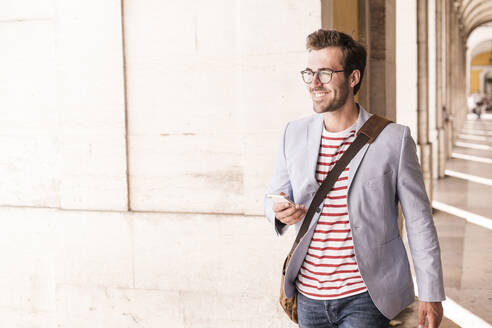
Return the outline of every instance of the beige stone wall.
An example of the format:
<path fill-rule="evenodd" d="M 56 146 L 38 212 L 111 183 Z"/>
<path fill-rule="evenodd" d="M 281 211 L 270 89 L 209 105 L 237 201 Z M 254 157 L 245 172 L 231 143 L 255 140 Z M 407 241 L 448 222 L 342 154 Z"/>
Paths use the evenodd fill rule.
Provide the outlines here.
<path fill-rule="evenodd" d="M 0 147 L 1 151 L 0 172 L 2 183 L 0 190 L 0 204 L 42 206 L 57 206 L 59 202 L 59 189 L 60 173 L 58 157 L 60 144 L 57 133 L 59 116 L 56 109 L 55 78 L 55 35 L 54 10 L 48 1 L 40 1 L 37 6 L 34 1 L 10 1 L 0 3 L 0 39 L 2 43 L 0 54 L 0 105 L 2 117 L 0 121 Z"/>
<path fill-rule="evenodd" d="M 123 81 L 119 1 L 88 1 L 83 4 L 75 1 L 20 1 L 4 1 L 0 21 L 0 38 L 3 50 L 0 55 L 0 65 L 3 78 L 0 90 L 2 117 L 0 124 L 0 146 L 3 150 L 0 172 L 4 178 L 0 194 L 0 205 L 55 207 L 74 209 L 100 209 L 121 210 L 126 208 L 126 195 Z"/>
<path fill-rule="evenodd" d="M 0 286 L 4 292 L 0 298 L 0 327 L 52 328 L 59 327 L 101 328 L 116 327 L 167 327 L 171 328 L 222 327 L 297 327 L 288 321 L 277 302 L 281 264 L 294 236 L 292 232 L 284 238 L 278 239 L 262 217 L 191 214 L 187 215 L 148 213 L 112 213 L 16 208 L 0 208 L 1 229 L 0 234 L 0 254 L 4 268 L 0 274 Z"/>
<path fill-rule="evenodd" d="M 129 188 L 130 204 L 132 210 L 261 214 L 264 189 L 271 172 L 275 150 L 282 126 L 288 121 L 310 113 L 310 103 L 298 74 L 305 64 L 304 40 L 307 34 L 320 27 L 320 4 L 316 1 L 300 4 L 294 1 L 269 2 L 267 7 L 260 1 L 223 1 L 190 3 L 151 1 L 144 2 L 128 1 L 124 3 L 123 34 L 121 2 L 116 0 L 101 2 L 93 0 L 82 4 L 75 1 L 50 1 L 6 6 L 2 12 L 0 36 L 8 52 L 2 52 L 1 64 L 5 77 L 1 100 L 6 113 L 0 123 L 2 147 L 10 160 L 0 163 L 0 170 L 7 177 L 6 186 L 0 193 L 0 204 L 78 209 L 127 210 Z M 202 195 L 189 202 L 190 192 Z M 128 117 L 128 139 L 125 125 L 125 109 Z M 126 70 L 122 67 L 126 56 Z"/>
<path fill-rule="evenodd" d="M 191 4 L 126 1 L 125 28 L 128 77 L 128 98 L 131 208 L 137 210 L 150 210 L 246 213 L 262 214 L 263 194 L 273 166 L 273 155 L 282 127 L 287 121 L 310 113 L 309 101 L 297 73 L 304 67 L 304 42 L 306 35 L 320 26 L 320 10 L 318 2 L 274 1 L 218 1 L 189 3 Z"/>
<path fill-rule="evenodd" d="M 321 24 L 320 1 L 191 1 L 123 1 L 90 1 L 58 0 L 46 1 L 10 0 L 0 3 L 0 72 L 3 77 L 0 82 L 0 134 L 2 187 L 0 191 L 0 250 L 5 268 L 1 274 L 0 327 L 290 327 L 277 302 L 281 264 L 294 235 L 277 240 L 272 228 L 261 215 L 264 192 L 273 168 L 274 155 L 284 123 L 310 113 L 311 106 L 298 73 L 305 65 L 304 38 Z M 127 212 L 128 204 L 135 212 Z"/>
<path fill-rule="evenodd" d="M 56 75 L 56 106 L 60 120 L 59 132 L 61 169 L 60 190 L 60 207 L 68 209 L 90 209 L 125 210 L 127 202 L 126 190 L 125 129 L 124 113 L 123 64 L 120 0 L 105 1 L 91 0 L 82 2 L 76 1 L 56 0 L 55 33 Z"/>

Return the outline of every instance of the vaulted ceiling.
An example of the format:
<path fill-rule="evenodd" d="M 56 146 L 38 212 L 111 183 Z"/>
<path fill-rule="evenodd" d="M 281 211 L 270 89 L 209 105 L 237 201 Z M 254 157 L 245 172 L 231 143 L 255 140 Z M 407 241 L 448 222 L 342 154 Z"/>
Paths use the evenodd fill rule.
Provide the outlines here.
<path fill-rule="evenodd" d="M 487 23 L 492 22 L 492 0 L 455 0 L 454 4 L 457 8 L 459 12 L 461 17 L 461 21 L 465 30 L 466 35 L 469 36 L 471 32 L 480 26 Z"/>
<path fill-rule="evenodd" d="M 478 54 L 485 52 L 491 52 L 492 50 L 492 34 L 489 39 L 481 42 L 474 47 L 471 52 L 470 57 L 472 59 Z"/>

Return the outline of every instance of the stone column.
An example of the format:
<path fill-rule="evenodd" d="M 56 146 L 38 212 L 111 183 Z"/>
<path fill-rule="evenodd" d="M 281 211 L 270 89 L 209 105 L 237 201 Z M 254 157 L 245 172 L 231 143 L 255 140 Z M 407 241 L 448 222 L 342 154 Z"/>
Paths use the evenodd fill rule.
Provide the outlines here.
<path fill-rule="evenodd" d="M 457 114 L 459 109 L 459 89 L 460 85 L 459 80 L 460 64 L 461 64 L 459 56 L 459 37 L 458 22 L 456 10 L 455 5 L 451 5 L 451 20 L 452 24 L 450 28 L 451 28 L 452 38 L 452 80 L 453 86 L 451 114 L 453 119 L 451 129 L 452 127 L 452 146 L 454 146 L 456 135 Z"/>
<path fill-rule="evenodd" d="M 417 140 L 420 150 L 420 160 L 427 192 L 430 198 L 432 198 L 432 145 L 429 141 L 429 124 L 428 115 L 429 117 L 428 107 L 429 97 L 428 92 L 429 88 L 428 71 L 428 0 L 417 0 L 417 35 L 418 57 L 418 82 L 417 93 L 418 97 L 417 104 L 418 126 L 418 136 Z"/>
<path fill-rule="evenodd" d="M 452 58 L 451 66 L 452 72 L 452 106 L 451 110 L 452 120 L 452 135 L 450 148 L 454 145 L 458 133 L 466 117 L 466 101 L 465 64 L 466 56 L 464 56 L 465 36 L 463 24 L 459 16 L 459 7 L 455 4 L 451 9 L 451 28 L 452 38 L 451 42 L 452 46 L 451 52 Z"/>
<path fill-rule="evenodd" d="M 445 7 L 446 45 L 446 83 L 445 87 L 446 93 L 445 118 L 446 151 L 447 158 L 450 158 L 453 146 L 453 134 L 452 123 L 453 119 L 452 115 L 454 86 L 453 75 L 453 55 L 452 50 L 454 49 L 452 45 L 454 41 L 452 30 L 452 19 L 454 15 L 453 12 L 452 5 L 449 1 L 445 1 Z"/>
<path fill-rule="evenodd" d="M 370 112 L 384 116 L 392 120 L 396 120 L 396 100 L 395 37 L 395 4 L 394 0 L 389 1 L 379 0 L 362 0 L 358 2 L 359 12 L 359 35 L 360 39 L 367 46 L 368 56 L 366 71 L 359 98 L 361 102 Z"/>
<path fill-rule="evenodd" d="M 435 10 L 436 14 L 435 18 L 436 22 L 435 28 L 436 40 L 436 59 L 435 63 L 436 67 L 436 108 L 435 106 L 436 114 L 437 144 L 437 161 L 438 171 L 437 169 L 438 178 L 444 177 L 446 155 L 445 138 L 443 111 L 443 99 L 444 95 L 443 80 L 443 74 L 445 71 L 443 64 L 443 44 L 444 40 L 443 35 L 443 10 L 444 5 L 443 0 L 436 0 Z"/>
<path fill-rule="evenodd" d="M 333 29 L 333 1 L 335 0 L 321 0 L 321 27 L 324 29 Z"/>
<path fill-rule="evenodd" d="M 459 82 L 460 86 L 458 95 L 460 100 L 458 102 L 459 106 L 457 110 L 458 117 L 456 129 L 457 134 L 461 129 L 466 119 L 468 109 L 467 108 L 467 103 L 466 80 L 467 77 L 466 72 L 466 33 L 463 24 L 460 18 L 459 25 L 459 60 L 460 60 L 459 64 L 460 70 L 459 75 L 457 78 Z"/>
<path fill-rule="evenodd" d="M 369 24 L 370 20 L 368 0 L 358 0 L 358 21 L 359 33 L 358 38 L 361 43 L 366 47 L 367 53 L 367 59 L 371 58 L 371 44 L 369 36 L 369 32 L 370 28 Z M 365 75 L 359 91 L 358 96 L 359 103 L 363 106 L 369 111 L 371 111 L 370 105 L 371 87 L 368 77 L 371 75 L 371 65 L 366 65 Z"/>

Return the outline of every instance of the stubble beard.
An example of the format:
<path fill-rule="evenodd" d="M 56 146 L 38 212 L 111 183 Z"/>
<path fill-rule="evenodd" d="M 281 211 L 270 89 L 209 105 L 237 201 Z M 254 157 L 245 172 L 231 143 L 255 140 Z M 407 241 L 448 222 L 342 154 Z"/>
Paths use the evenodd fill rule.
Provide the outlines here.
<path fill-rule="evenodd" d="M 322 103 L 316 103 L 313 99 L 313 110 L 317 113 L 321 113 L 332 112 L 336 111 L 342 107 L 346 102 L 348 97 L 349 89 L 348 81 L 338 89 L 339 93 L 335 99 L 329 99 L 327 104 L 323 105 Z M 333 91 L 331 91 L 329 95 L 333 93 Z M 320 90 L 322 89 L 317 89 Z"/>

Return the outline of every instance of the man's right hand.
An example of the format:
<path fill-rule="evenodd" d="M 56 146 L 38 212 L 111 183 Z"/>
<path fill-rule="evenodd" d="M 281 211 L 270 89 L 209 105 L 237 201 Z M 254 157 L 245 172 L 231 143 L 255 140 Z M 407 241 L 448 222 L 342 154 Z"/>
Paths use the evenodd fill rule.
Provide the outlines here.
<path fill-rule="evenodd" d="M 307 212 L 307 208 L 303 205 L 295 204 L 297 205 L 292 205 L 288 203 L 273 203 L 273 210 L 277 219 L 281 222 L 288 225 L 292 225 L 300 221 L 305 216 Z M 283 193 L 280 193 L 280 195 L 287 196 Z"/>

